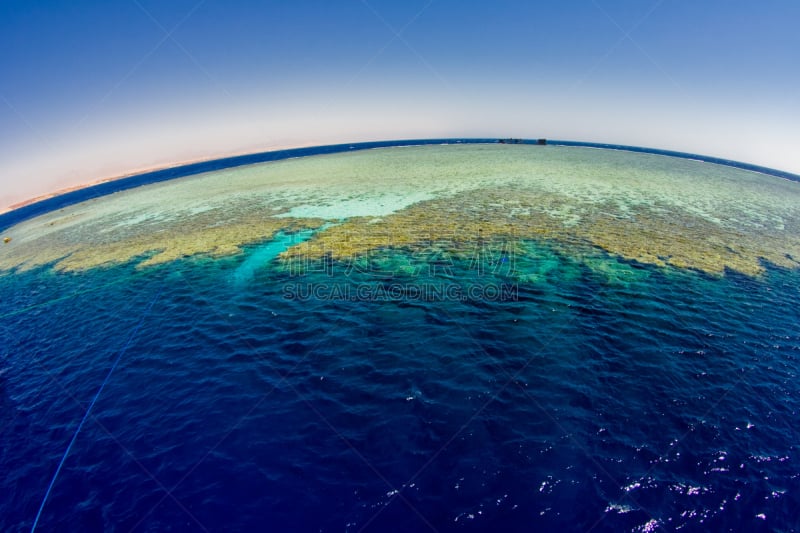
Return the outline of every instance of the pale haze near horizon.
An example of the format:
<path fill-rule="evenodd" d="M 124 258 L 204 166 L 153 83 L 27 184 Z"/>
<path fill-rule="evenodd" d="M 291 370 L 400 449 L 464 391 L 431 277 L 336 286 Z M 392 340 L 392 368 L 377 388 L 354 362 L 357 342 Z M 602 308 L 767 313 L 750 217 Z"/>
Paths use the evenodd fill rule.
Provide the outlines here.
<path fill-rule="evenodd" d="M 797 2 L 771 0 L 758 5 L 712 0 L 694 5 L 688 1 L 580 0 L 538 7 L 507 2 L 406 1 L 299 2 L 289 7 L 275 2 L 180 1 L 168 3 L 133 0 L 105 3 L 10 2 L 0 7 L 0 119 L 0 208 L 41 195 L 103 179 L 187 161 L 301 145 L 434 137 L 540 137 L 644 146 L 715 156 L 800 173 L 800 96 L 800 38 L 791 28 L 800 16 Z"/>

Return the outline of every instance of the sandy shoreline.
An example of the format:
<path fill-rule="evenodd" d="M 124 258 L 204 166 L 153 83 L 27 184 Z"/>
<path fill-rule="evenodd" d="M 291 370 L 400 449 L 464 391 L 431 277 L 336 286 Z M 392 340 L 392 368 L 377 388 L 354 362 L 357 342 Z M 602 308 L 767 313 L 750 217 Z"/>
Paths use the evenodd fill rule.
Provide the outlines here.
<path fill-rule="evenodd" d="M 53 192 L 41 195 L 0 208 L 0 215 L 5 214 L 14 210 L 45 200 L 65 194 L 97 185 L 151 172 L 182 167 L 187 165 L 252 154 L 315 146 L 321 145 L 315 142 L 308 142 L 299 144 L 272 146 L 261 149 L 244 150 L 215 155 L 211 157 L 196 158 L 163 164 L 158 164 L 131 170 L 125 173 L 80 184 L 60 189 Z"/>

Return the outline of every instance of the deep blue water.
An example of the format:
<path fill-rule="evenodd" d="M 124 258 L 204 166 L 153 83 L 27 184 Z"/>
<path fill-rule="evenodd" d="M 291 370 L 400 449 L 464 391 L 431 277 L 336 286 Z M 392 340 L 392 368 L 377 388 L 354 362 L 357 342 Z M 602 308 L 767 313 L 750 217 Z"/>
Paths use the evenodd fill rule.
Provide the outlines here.
<path fill-rule="evenodd" d="M 797 374 L 800 355 L 800 273 L 770 267 L 762 280 L 729 273 L 722 279 L 604 259 L 615 276 L 602 275 L 549 248 L 531 245 L 531 255 L 516 262 L 518 271 L 538 274 L 538 282 L 476 271 L 466 266 L 387 278 L 364 272 L 309 272 L 295 276 L 275 268 L 253 265 L 251 257 L 266 250 L 255 246 L 246 257 L 186 260 L 141 271 L 126 265 L 71 275 L 42 270 L 0 277 L 0 495 L 0 531 L 29 531 L 63 453 L 115 359 L 130 342 L 65 460 L 41 515 L 38 531 L 642 531 L 656 523 L 667 531 L 794 531 L 800 528 L 800 387 Z M 427 299 L 396 287 L 434 288 Z M 482 288 L 469 294 L 437 290 L 453 286 Z M 489 288 L 509 289 L 499 298 Z"/>

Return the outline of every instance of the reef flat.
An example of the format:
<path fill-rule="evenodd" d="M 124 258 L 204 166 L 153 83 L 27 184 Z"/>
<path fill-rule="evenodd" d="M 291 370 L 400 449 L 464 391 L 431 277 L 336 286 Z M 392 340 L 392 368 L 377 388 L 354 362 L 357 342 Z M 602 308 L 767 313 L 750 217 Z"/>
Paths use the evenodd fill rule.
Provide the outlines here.
<path fill-rule="evenodd" d="M 503 243 L 509 252 L 525 254 L 525 241 L 546 241 L 565 250 L 592 249 L 644 264 L 694 270 L 718 276 L 729 269 L 754 277 L 762 273 L 765 261 L 791 269 L 800 265 L 800 183 L 725 166 L 651 154 L 573 147 L 510 145 L 446 145 L 387 148 L 286 160 L 208 173 L 146 186 L 79 204 L 21 223 L 5 232 L 12 240 L 0 248 L 0 270 L 23 270 L 50 264 L 59 271 L 77 271 L 135 260 L 140 268 L 197 255 L 224 256 L 242 253 L 242 246 L 272 240 L 276 234 L 317 228 L 310 240 L 289 247 L 279 256 L 285 261 L 319 260 L 350 261 L 390 250 L 413 254 L 442 251 L 467 258 L 487 243 Z"/>
<path fill-rule="evenodd" d="M 693 212 L 667 208 L 658 204 L 629 206 L 622 210 L 613 202 L 577 203 L 567 196 L 514 187 L 482 189 L 457 194 L 447 198 L 424 201 L 385 217 L 355 217 L 338 226 L 319 233 L 310 241 L 295 245 L 281 255 L 284 260 L 313 260 L 328 256 L 339 261 L 349 261 L 360 256 L 366 257 L 376 250 L 397 249 L 419 255 L 443 252 L 463 259 L 475 255 L 477 250 L 487 246 L 494 250 L 504 249 L 510 253 L 525 253 L 519 244 L 527 240 L 545 239 L 560 245 L 582 245 L 599 248 L 609 253 L 645 264 L 693 269 L 712 274 L 722 274 L 726 268 L 753 276 L 763 272 L 763 261 L 790 268 L 800 265 L 794 258 L 800 257 L 799 240 L 783 233 L 787 230 L 771 231 L 764 228 L 747 232 L 733 225 L 712 221 Z"/>

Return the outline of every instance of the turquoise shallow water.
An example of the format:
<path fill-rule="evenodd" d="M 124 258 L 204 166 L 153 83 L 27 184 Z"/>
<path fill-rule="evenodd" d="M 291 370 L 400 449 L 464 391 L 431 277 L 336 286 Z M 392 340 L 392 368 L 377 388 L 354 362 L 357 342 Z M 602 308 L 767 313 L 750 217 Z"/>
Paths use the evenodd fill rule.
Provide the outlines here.
<path fill-rule="evenodd" d="M 310 238 L 315 232 L 311 230 L 306 230 L 300 232 L 288 234 L 280 232 L 273 239 L 251 251 L 246 259 L 238 265 L 232 276 L 233 283 L 237 288 L 242 288 L 251 282 L 254 277 L 256 272 L 270 263 L 276 261 L 280 253 L 284 251 L 290 246 L 302 243 Z"/>
<path fill-rule="evenodd" d="M 714 278 L 699 273 L 650 267 L 599 255 L 593 269 L 552 247 L 528 242 L 526 255 L 515 258 L 514 268 L 530 275 L 524 280 L 505 271 L 485 272 L 460 262 L 389 277 L 369 268 L 344 272 L 338 263 L 296 276 L 264 261 L 267 248 L 254 246 L 244 256 L 218 259 L 187 259 L 140 271 L 129 264 L 72 275 L 41 269 L 0 278 L 1 367 L 0 530 L 28 531 L 59 461 L 95 393 L 149 305 L 153 305 L 98 400 L 65 461 L 38 523 L 41 531 L 395 530 L 416 531 L 502 530 L 643 531 L 648 529 L 790 531 L 800 525 L 800 466 L 797 429 L 800 277 L 796 271 L 769 268 L 762 280 L 736 275 Z M 420 295 L 392 287 L 429 287 Z"/>

